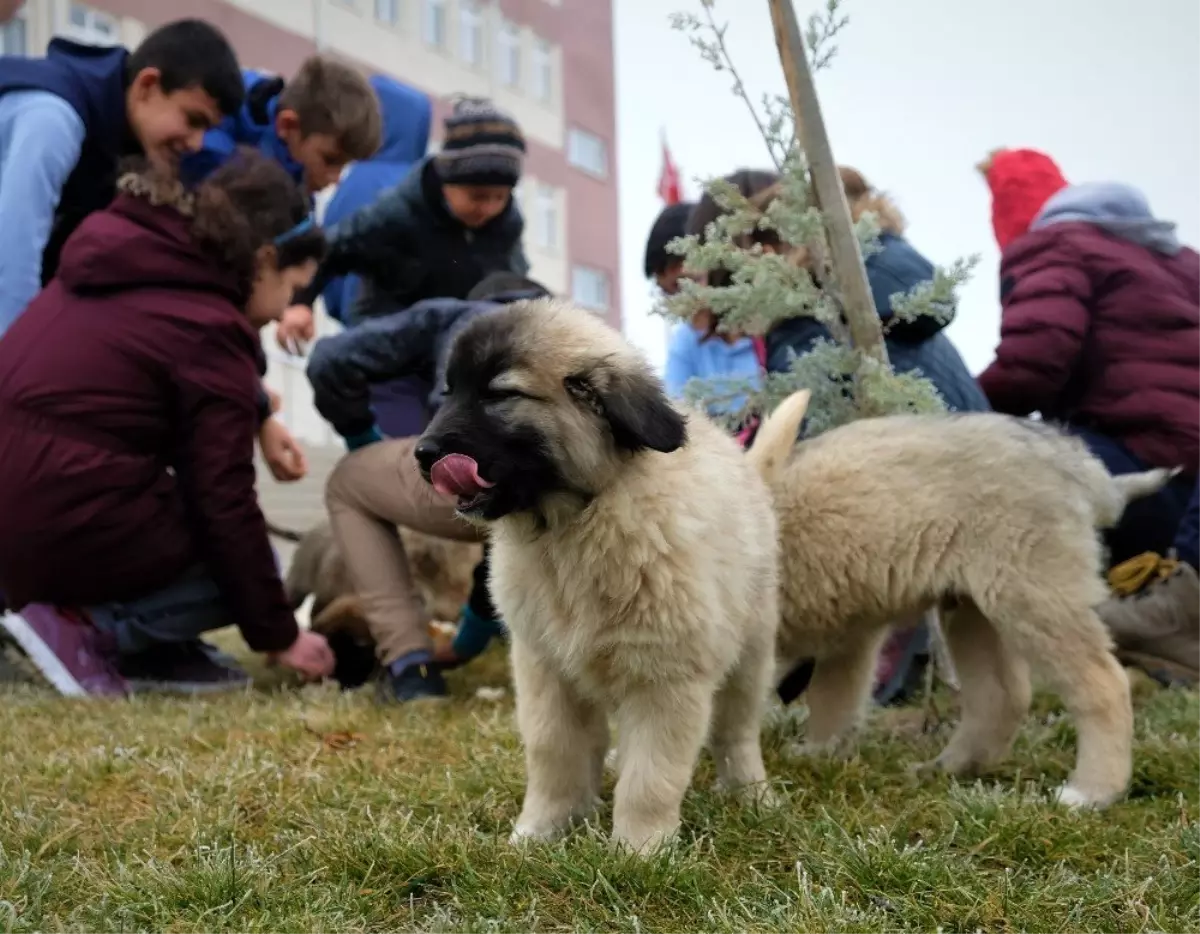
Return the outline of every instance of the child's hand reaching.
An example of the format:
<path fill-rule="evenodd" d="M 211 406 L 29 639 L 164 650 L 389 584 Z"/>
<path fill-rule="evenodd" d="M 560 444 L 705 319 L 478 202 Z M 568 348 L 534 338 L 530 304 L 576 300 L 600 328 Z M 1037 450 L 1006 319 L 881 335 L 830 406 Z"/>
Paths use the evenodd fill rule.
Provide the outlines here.
<path fill-rule="evenodd" d="M 305 345 L 315 337 L 315 323 L 312 309 L 303 305 L 293 305 L 285 310 L 277 325 L 276 338 L 279 345 L 284 351 L 295 356 L 302 355 Z"/>
<path fill-rule="evenodd" d="M 307 680 L 319 680 L 332 676 L 335 669 L 335 656 L 324 635 L 305 630 L 301 630 L 294 643 L 287 649 L 269 656 L 272 661 L 298 673 Z"/>
<path fill-rule="evenodd" d="M 264 422 L 259 433 L 259 442 L 263 457 L 275 479 L 282 483 L 295 482 L 303 478 L 307 472 L 307 462 L 302 448 L 283 423 L 273 417 Z"/>

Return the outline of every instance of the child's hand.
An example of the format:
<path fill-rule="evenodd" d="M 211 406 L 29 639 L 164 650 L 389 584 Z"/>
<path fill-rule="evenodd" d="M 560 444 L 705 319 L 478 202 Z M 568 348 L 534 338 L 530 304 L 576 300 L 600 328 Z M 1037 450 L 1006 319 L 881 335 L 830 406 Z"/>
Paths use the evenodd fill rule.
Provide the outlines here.
<path fill-rule="evenodd" d="M 298 673 L 307 680 L 319 680 L 333 676 L 336 663 L 335 656 L 324 635 L 307 630 L 301 630 L 296 640 L 287 650 L 269 655 L 271 660 Z"/>
<path fill-rule="evenodd" d="M 294 305 L 285 310 L 277 325 L 276 338 L 279 345 L 285 352 L 298 356 L 303 353 L 305 344 L 315 337 L 315 324 L 312 309 L 303 305 Z"/>
<path fill-rule="evenodd" d="M 295 482 L 303 478 L 307 473 L 307 462 L 302 448 L 283 423 L 273 417 L 264 422 L 259 433 L 260 448 L 264 459 L 275 479 L 282 483 Z"/>

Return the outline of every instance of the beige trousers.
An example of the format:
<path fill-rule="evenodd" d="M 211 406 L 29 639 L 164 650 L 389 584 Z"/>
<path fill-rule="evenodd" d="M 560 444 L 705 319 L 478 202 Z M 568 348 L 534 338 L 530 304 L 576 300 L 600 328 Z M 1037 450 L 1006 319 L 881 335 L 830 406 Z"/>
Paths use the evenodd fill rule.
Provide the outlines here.
<path fill-rule="evenodd" d="M 412 576 L 408 559 L 395 527 L 400 526 L 434 536 L 458 541 L 475 542 L 483 540 L 482 531 L 456 516 L 453 500 L 440 495 L 423 479 L 413 454 L 417 438 L 378 441 L 344 457 L 326 482 L 326 503 L 334 536 L 343 555 L 351 585 L 357 593 L 380 660 L 385 665 L 410 652 L 431 649 L 427 617 Z"/>

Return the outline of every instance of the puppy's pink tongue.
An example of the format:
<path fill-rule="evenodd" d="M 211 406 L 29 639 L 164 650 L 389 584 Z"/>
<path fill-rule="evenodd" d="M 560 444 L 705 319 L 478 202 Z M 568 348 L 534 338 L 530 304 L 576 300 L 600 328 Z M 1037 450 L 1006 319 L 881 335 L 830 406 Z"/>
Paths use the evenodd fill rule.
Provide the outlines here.
<path fill-rule="evenodd" d="M 473 458 L 460 454 L 449 454 L 433 464 L 430 474 L 431 483 L 440 494 L 463 499 L 470 499 L 494 485 L 480 477 L 477 463 Z"/>

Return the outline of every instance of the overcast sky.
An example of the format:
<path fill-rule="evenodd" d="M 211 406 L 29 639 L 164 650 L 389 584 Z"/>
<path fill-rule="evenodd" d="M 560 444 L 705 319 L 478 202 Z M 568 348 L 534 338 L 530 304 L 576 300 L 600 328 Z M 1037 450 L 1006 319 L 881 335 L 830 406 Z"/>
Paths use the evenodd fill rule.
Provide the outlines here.
<path fill-rule="evenodd" d="M 982 260 L 949 332 L 974 373 L 988 365 L 998 336 L 997 251 L 991 230 L 989 192 L 973 167 L 989 150 L 1002 146 L 1040 148 L 1053 156 L 1071 181 L 1120 180 L 1142 187 L 1157 214 L 1177 222 L 1185 243 L 1200 243 L 1200 2 L 1186 0 L 843 0 L 851 25 L 842 33 L 833 69 L 820 75 L 818 88 L 835 155 L 892 194 L 910 221 L 909 239 L 936 264 L 978 252 Z M 671 11 L 700 11 L 699 0 L 615 0 L 623 298 L 627 334 L 660 364 L 666 325 L 650 313 L 650 288 L 642 277 L 645 237 L 661 205 L 656 198 L 661 133 L 664 129 L 691 199 L 699 192 L 695 179 L 720 175 L 742 166 L 767 167 L 768 157 L 743 104 L 729 93 L 729 76 L 715 73 L 667 22 Z M 716 0 L 717 19 L 728 21 L 731 53 L 754 97 L 785 92 L 766 0 Z M 822 0 L 793 0 L 803 21 Z"/>

